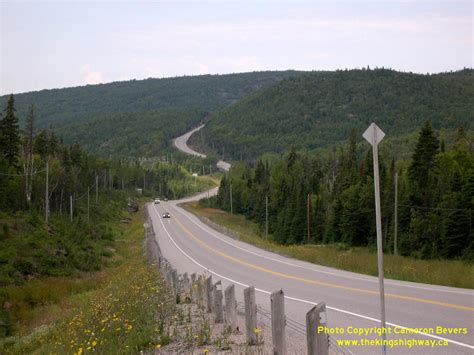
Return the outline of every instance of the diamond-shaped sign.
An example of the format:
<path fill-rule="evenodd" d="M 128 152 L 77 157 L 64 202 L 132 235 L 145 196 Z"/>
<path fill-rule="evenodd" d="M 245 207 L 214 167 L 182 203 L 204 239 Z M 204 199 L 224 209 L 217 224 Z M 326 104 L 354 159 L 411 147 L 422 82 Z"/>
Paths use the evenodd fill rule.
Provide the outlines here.
<path fill-rule="evenodd" d="M 363 134 L 363 137 L 372 145 L 376 144 L 377 146 L 383 138 L 384 138 L 385 134 L 375 123 L 372 123 Z"/>

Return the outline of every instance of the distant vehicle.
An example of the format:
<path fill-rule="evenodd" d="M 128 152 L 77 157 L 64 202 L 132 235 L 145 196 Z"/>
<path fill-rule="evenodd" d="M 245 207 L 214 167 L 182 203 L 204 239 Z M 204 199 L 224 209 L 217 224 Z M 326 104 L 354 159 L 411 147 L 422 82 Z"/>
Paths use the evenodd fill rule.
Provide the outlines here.
<path fill-rule="evenodd" d="M 169 212 L 165 212 L 162 214 L 162 218 L 170 218 L 170 213 Z"/>
<path fill-rule="evenodd" d="M 154 201 L 154 204 L 160 204 L 160 199 L 156 198 Z"/>
<path fill-rule="evenodd" d="M 168 198 L 164 198 L 164 201 L 167 202 L 168 200 Z"/>

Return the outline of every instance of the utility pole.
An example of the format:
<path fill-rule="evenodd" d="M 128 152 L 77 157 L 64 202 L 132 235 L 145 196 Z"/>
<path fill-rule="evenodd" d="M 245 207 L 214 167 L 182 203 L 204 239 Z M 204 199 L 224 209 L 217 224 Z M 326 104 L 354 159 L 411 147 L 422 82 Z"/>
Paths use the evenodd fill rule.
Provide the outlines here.
<path fill-rule="evenodd" d="M 98 204 L 98 183 L 99 185 L 98 180 L 98 176 L 96 172 L 96 181 L 95 188 L 96 190 L 95 203 Z"/>
<path fill-rule="evenodd" d="M 46 177 L 45 196 L 45 219 L 46 223 L 48 223 L 49 217 L 49 158 L 47 158 L 46 163 Z"/>
<path fill-rule="evenodd" d="M 394 255 L 398 254 L 397 244 L 398 222 L 398 172 L 395 172 L 395 197 L 394 216 Z"/>
<path fill-rule="evenodd" d="M 311 210 L 311 199 L 310 201 L 311 195 L 312 194 L 308 193 L 307 198 L 307 243 L 309 243 L 311 238 L 311 218 L 310 214 Z"/>
<path fill-rule="evenodd" d="M 72 223 L 73 219 L 73 197 L 74 196 L 70 195 L 70 220 Z"/>
<path fill-rule="evenodd" d="M 87 220 L 89 224 L 90 218 L 90 188 L 88 185 L 87 198 Z"/>
<path fill-rule="evenodd" d="M 265 213 L 266 217 L 265 230 L 265 235 L 268 240 L 268 195 L 266 195 L 266 208 Z"/>
<path fill-rule="evenodd" d="M 144 171 L 143 176 L 143 193 L 145 191 L 146 181 L 146 176 L 145 178 L 146 175 Z"/>
<path fill-rule="evenodd" d="M 233 203 L 232 188 L 232 183 L 230 183 L 230 200 L 231 214 L 233 214 Z"/>
<path fill-rule="evenodd" d="M 377 247 L 378 263 L 379 285 L 380 298 L 381 318 L 382 339 L 385 344 L 386 338 L 385 307 L 384 288 L 383 252 L 382 243 L 381 211 L 380 192 L 379 164 L 378 161 L 378 145 L 385 135 L 385 133 L 373 122 L 364 133 L 363 137 L 372 145 L 373 151 L 374 188 L 375 195 L 376 217 Z M 386 346 L 383 345 L 382 352 L 386 355 Z"/>

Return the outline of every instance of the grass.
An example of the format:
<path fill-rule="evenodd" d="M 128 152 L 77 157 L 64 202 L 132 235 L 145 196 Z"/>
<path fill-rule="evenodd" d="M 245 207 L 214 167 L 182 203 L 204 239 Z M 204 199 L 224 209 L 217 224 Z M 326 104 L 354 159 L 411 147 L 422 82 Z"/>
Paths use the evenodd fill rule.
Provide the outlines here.
<path fill-rule="evenodd" d="M 339 245 L 318 245 L 314 244 L 298 245 L 281 245 L 272 241 L 271 237 L 267 240 L 262 234 L 257 224 L 246 219 L 241 215 L 233 215 L 221 210 L 204 207 L 195 202 L 183 204 L 185 209 L 199 216 L 207 217 L 214 222 L 239 233 L 240 240 L 277 253 L 297 259 L 340 269 L 374 276 L 378 275 L 377 266 L 377 254 L 367 248 L 344 248 Z M 386 278 L 423 283 L 474 289 L 474 265 L 455 260 L 424 260 L 407 257 L 384 254 L 384 273 Z"/>
<path fill-rule="evenodd" d="M 11 313 L 18 325 L 14 336 L 0 340 L 0 354 L 38 353 L 82 354 L 86 352 L 113 353 L 135 353 L 156 347 L 169 342 L 167 323 L 173 316 L 175 308 L 168 291 L 155 266 L 147 264 L 143 249 L 143 213 L 128 214 L 124 212 L 122 217 L 131 217 L 130 224 L 120 223 L 119 219 L 108 225 L 117 236 L 108 264 L 100 271 L 85 272 L 77 276 L 40 278 L 19 286 L 9 285 L 4 291 L 7 296 L 7 306 L 15 310 Z"/>

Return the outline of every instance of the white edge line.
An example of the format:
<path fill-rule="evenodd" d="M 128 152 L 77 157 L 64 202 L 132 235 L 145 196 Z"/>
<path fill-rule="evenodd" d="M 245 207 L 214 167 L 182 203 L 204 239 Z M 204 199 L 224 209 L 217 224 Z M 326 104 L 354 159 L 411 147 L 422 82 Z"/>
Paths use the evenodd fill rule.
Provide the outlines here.
<path fill-rule="evenodd" d="M 328 271 L 318 270 L 313 268 L 295 264 L 293 263 L 263 255 L 260 254 L 239 246 L 226 240 L 222 238 L 218 235 L 210 228 L 194 221 L 188 214 L 189 212 L 185 210 L 177 205 L 175 205 L 176 208 L 182 210 L 180 213 L 185 217 L 192 223 L 197 226 L 202 230 L 208 233 L 217 239 L 231 246 L 256 256 L 273 261 L 298 268 L 304 269 L 309 271 L 331 275 L 339 277 L 376 283 L 379 281 L 373 279 L 346 275 Z M 437 289 L 426 287 L 411 285 L 403 284 L 396 282 L 392 282 L 385 280 L 385 284 L 389 285 L 406 287 L 426 290 L 452 293 L 468 295 L 469 296 L 474 296 L 474 294 L 467 292 L 441 289 Z"/>
<path fill-rule="evenodd" d="M 250 286 L 242 283 L 219 274 L 206 267 L 198 262 L 179 247 L 166 228 L 161 219 L 159 214 L 154 205 L 153 204 L 153 208 L 160 222 L 169 238 L 178 250 L 190 260 L 200 267 L 212 274 L 239 285 L 243 287 L 248 287 Z M 375 318 L 370 317 L 338 308 L 329 306 L 326 303 L 326 308 L 330 309 L 334 311 L 350 315 L 374 322 L 380 323 L 380 320 Z M 416 333 L 427 337 L 434 338 L 439 340 L 443 340 L 453 344 L 471 349 L 474 349 L 474 346 L 468 344 L 426 333 L 420 332 Z M 317 303 L 285 295 L 285 298 L 294 301 L 308 304 L 313 305 L 317 305 Z M 389 322 L 385 323 L 393 327 L 397 327 L 403 329 L 412 329 L 408 327 Z M 261 289 L 255 288 L 256 291 L 266 294 L 271 294 L 271 292 Z"/>

